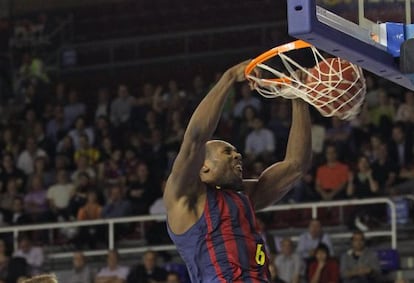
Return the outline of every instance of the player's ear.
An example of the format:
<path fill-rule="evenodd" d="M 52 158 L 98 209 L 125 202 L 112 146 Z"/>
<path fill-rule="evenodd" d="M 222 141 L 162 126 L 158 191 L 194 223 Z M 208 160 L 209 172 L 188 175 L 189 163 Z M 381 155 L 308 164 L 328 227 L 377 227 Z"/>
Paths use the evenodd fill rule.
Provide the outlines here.
<path fill-rule="evenodd" d="M 202 167 L 200 172 L 203 173 L 207 173 L 211 170 L 210 169 L 205 163 Z"/>

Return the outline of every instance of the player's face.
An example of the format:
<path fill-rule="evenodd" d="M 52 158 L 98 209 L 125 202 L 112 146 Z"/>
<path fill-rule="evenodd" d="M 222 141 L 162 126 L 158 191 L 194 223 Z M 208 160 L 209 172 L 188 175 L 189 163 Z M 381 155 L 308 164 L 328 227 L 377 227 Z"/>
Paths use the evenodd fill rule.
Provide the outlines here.
<path fill-rule="evenodd" d="M 213 146 L 210 158 L 212 166 L 211 171 L 215 180 L 216 185 L 220 186 L 224 189 L 240 189 L 242 184 L 242 159 L 241 154 L 237 152 L 236 148 L 230 144 L 226 142 L 220 141 L 214 141 L 212 145 Z"/>

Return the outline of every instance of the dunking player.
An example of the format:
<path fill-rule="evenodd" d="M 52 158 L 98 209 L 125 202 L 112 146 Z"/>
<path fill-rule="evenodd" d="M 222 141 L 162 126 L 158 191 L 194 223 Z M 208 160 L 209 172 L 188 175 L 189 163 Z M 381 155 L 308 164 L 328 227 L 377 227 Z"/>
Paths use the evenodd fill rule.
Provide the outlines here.
<path fill-rule="evenodd" d="M 299 99 L 292 100 L 292 111 L 293 119 L 285 159 L 267 168 L 256 181 L 242 181 L 242 161 L 240 153 L 229 143 L 218 140 L 210 140 L 215 130 L 230 87 L 235 82 L 244 80 L 244 70 L 248 62 L 243 62 L 227 70 L 195 110 L 186 130 L 179 154 L 176 159 L 166 185 L 164 199 L 167 209 L 168 231 L 180 254 L 186 263 L 192 282 L 269 282 L 266 253 L 263 242 L 255 227 L 255 218 L 254 211 L 272 204 L 288 192 L 290 184 L 302 175 L 311 160 L 310 123 L 308 105 Z"/>

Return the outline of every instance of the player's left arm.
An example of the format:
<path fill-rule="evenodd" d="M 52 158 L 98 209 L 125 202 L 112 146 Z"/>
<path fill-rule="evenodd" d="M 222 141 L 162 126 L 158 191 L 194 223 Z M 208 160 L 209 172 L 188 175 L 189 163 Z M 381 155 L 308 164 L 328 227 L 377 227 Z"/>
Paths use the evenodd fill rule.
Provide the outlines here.
<path fill-rule="evenodd" d="M 246 193 L 249 195 L 255 210 L 259 210 L 273 204 L 279 200 L 290 190 L 292 183 L 305 174 L 310 165 L 311 159 L 311 123 L 308 104 L 299 98 L 292 101 L 292 122 L 285 157 L 283 161 L 273 164 L 265 170 L 263 172 L 256 181 L 247 180 L 244 184 Z"/>

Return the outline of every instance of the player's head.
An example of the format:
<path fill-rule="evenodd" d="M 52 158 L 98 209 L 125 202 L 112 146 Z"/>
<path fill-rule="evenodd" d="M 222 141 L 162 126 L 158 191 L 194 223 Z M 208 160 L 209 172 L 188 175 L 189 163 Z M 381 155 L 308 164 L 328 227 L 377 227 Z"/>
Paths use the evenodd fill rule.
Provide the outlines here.
<path fill-rule="evenodd" d="M 206 151 L 205 160 L 200 172 L 201 181 L 213 186 L 218 186 L 223 189 L 232 189 L 236 190 L 241 188 L 242 182 L 242 161 L 241 154 L 237 152 L 236 148 L 229 143 L 219 140 L 211 140 L 206 143 Z"/>
<path fill-rule="evenodd" d="M 40 275 L 32 277 L 33 278 L 23 280 L 22 283 L 58 283 L 56 276 L 53 274 L 42 274 L 44 275 Z"/>

